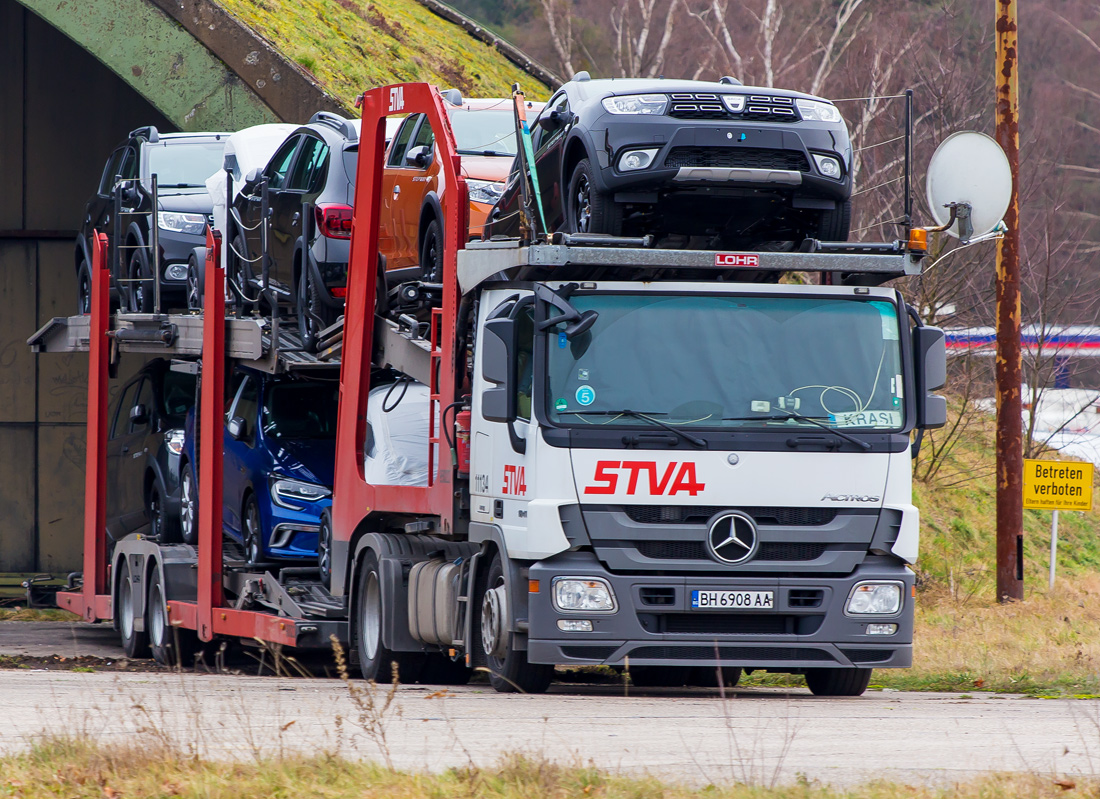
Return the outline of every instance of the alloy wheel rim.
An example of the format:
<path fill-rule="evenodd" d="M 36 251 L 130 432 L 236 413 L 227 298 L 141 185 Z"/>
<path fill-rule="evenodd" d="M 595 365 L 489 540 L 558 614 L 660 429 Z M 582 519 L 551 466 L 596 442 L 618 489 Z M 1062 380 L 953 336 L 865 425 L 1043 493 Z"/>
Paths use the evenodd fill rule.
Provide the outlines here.
<path fill-rule="evenodd" d="M 322 578 L 328 578 L 330 569 L 330 551 L 329 538 L 330 532 L 327 524 L 321 526 L 318 545 L 318 552 L 319 568 L 321 572 Z"/>
<path fill-rule="evenodd" d="M 258 511 L 255 504 L 251 504 L 247 516 L 247 525 L 248 529 L 247 542 L 248 554 L 250 562 L 255 563 L 261 559 L 261 551 L 259 535 L 259 528 Z"/>
<path fill-rule="evenodd" d="M 186 471 L 183 476 L 181 487 L 181 512 L 180 517 L 181 527 L 181 531 L 185 539 L 190 539 L 192 533 L 193 515 L 191 481 L 190 472 Z"/>
<path fill-rule="evenodd" d="M 154 491 L 150 499 L 150 518 L 151 533 L 153 537 L 159 540 L 161 529 L 160 502 L 158 493 Z"/>
<path fill-rule="evenodd" d="M 590 186 L 587 176 L 582 175 L 578 182 L 577 193 L 577 224 L 578 232 L 587 233 L 589 229 L 591 217 Z"/>
<path fill-rule="evenodd" d="M 86 314 L 90 313 L 91 293 L 89 281 L 85 273 L 82 270 L 79 285 L 79 295 L 80 309 L 82 314 Z"/>

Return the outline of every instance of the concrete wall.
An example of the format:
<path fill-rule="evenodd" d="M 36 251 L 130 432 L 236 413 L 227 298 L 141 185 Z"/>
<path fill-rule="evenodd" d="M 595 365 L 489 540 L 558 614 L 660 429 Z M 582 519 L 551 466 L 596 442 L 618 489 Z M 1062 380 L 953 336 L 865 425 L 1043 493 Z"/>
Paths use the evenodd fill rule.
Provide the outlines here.
<path fill-rule="evenodd" d="M 0 570 L 65 572 L 80 569 L 85 447 L 86 355 L 33 355 L 24 342 L 52 316 L 67 316 L 76 310 L 74 243 L 86 199 L 93 192 L 108 153 L 132 128 L 151 123 L 163 130 L 176 130 L 169 120 L 86 51 L 13 0 L 0 0 L 0 425 Z"/>

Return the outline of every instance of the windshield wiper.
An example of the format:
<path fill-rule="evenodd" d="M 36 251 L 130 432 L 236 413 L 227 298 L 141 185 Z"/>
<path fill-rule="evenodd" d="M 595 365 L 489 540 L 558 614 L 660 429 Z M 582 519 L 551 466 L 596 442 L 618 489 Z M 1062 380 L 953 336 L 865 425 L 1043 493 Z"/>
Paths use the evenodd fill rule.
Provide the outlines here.
<path fill-rule="evenodd" d="M 205 187 L 205 184 L 181 183 L 170 184 L 158 182 L 158 188 L 201 188 Z"/>
<path fill-rule="evenodd" d="M 560 413 L 583 415 L 606 415 L 629 416 L 646 420 L 681 437 L 690 443 L 698 447 L 708 447 L 707 441 L 674 426 L 653 417 L 647 413 L 626 409 L 621 410 L 591 411 L 572 410 L 562 411 Z M 663 414 L 665 412 L 654 412 Z"/>
<path fill-rule="evenodd" d="M 507 156 L 512 157 L 516 154 L 508 152 L 493 150 L 459 150 L 456 152 L 460 155 L 501 156 Z"/>
<path fill-rule="evenodd" d="M 792 412 L 786 412 L 785 415 L 774 415 L 746 417 L 723 417 L 723 421 L 785 421 L 791 419 L 808 422 L 836 435 L 841 438 L 854 444 L 866 452 L 872 449 L 870 444 L 858 439 L 851 435 L 829 426 L 817 419 Z"/>

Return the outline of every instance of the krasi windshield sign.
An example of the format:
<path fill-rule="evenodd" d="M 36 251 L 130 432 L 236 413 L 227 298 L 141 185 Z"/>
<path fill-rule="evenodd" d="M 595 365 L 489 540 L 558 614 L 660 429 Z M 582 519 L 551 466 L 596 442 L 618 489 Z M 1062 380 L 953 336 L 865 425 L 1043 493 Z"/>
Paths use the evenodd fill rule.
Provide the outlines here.
<path fill-rule="evenodd" d="M 660 463 L 643 460 L 598 460 L 595 465 L 594 475 L 583 489 L 585 495 L 611 495 L 622 493 L 631 496 L 637 495 L 666 496 L 682 495 L 694 497 L 703 492 L 706 486 L 698 479 L 696 463 L 692 461 Z"/>

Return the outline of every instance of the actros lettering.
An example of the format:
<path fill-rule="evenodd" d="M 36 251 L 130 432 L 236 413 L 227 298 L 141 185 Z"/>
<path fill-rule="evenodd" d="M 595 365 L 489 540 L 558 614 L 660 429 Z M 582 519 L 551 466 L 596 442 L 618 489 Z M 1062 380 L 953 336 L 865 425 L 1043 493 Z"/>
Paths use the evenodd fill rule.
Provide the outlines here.
<path fill-rule="evenodd" d="M 398 111 L 403 110 L 404 106 L 403 90 L 403 86 L 390 87 L 389 94 L 389 105 L 388 112 L 392 113 Z"/>
<path fill-rule="evenodd" d="M 862 495 L 852 494 L 843 494 L 835 495 L 827 492 L 822 498 L 822 502 L 826 500 L 837 502 L 876 502 L 880 500 L 879 496 Z"/>
<path fill-rule="evenodd" d="M 504 476 L 502 492 L 507 495 L 525 495 L 527 490 L 525 479 L 525 467 L 513 465 L 505 465 L 504 470 Z"/>
<path fill-rule="evenodd" d="M 625 480 L 625 494 L 672 495 L 684 492 L 695 497 L 705 489 L 705 485 L 697 480 L 695 462 L 671 462 L 662 468 L 654 461 L 597 461 L 592 485 L 585 487 L 584 494 L 616 494 L 621 477 Z"/>

